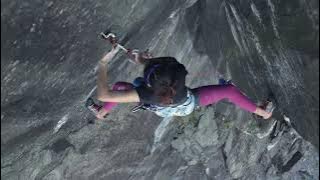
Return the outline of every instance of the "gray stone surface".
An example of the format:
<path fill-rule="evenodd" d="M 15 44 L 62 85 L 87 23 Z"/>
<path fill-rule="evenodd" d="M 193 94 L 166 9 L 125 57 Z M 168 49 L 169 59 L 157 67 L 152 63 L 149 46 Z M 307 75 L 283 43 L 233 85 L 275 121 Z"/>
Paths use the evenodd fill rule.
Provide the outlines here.
<path fill-rule="evenodd" d="M 162 180 L 173 179 L 177 180 L 196 179 L 206 180 L 237 179 L 318 179 L 319 173 L 319 2 L 314 0 L 258 0 L 254 1 L 244 0 L 152 0 L 120 0 L 21 1 L 1 0 L 1 178 L 10 180 L 21 179 L 55 179 Z M 105 121 L 96 121 L 94 125 L 87 123 L 95 118 L 83 108 L 83 102 L 95 86 L 97 61 L 110 46 L 99 38 L 99 33 L 108 28 L 112 28 L 126 47 L 148 49 L 156 56 L 174 56 L 188 68 L 187 86 L 193 87 L 217 83 L 219 77 L 229 78 L 241 89 L 256 102 L 273 93 L 277 106 L 273 119 L 266 121 L 258 119 L 227 102 L 222 102 L 206 108 L 202 108 L 184 118 L 162 119 L 148 112 L 130 113 L 131 105 L 119 105 Z M 130 63 L 122 53 L 109 66 L 109 84 L 119 81 L 131 81 L 140 74 L 143 68 Z"/>

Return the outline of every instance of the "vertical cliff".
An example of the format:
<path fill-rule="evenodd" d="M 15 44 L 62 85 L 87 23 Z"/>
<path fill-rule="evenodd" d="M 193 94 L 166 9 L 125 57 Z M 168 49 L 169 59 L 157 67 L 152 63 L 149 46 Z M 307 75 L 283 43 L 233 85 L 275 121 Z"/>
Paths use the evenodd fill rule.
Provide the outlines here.
<path fill-rule="evenodd" d="M 319 174 L 319 6 L 318 1 L 292 0 L 260 0 L 254 1 L 240 0 L 157 0 L 95 1 L 91 0 L 49 1 L 15 1 L 1 0 L 1 177 L 5 179 L 111 179 L 247 179 L 317 179 Z M 194 113 L 186 117 L 162 119 L 149 112 L 130 113 L 130 109 L 133 105 L 123 104 L 116 108 L 106 121 L 96 121 L 94 125 L 87 123 L 95 118 L 83 107 L 84 100 L 95 87 L 97 61 L 110 46 L 99 38 L 99 32 L 111 27 L 119 36 L 122 43 L 127 47 L 150 50 L 155 56 L 174 56 L 187 67 L 189 74 L 187 78 L 187 86 L 192 87 L 217 83 L 219 77 L 230 79 L 251 98 L 256 102 L 272 95 L 277 104 L 277 108 L 272 119 L 268 121 L 260 120 L 227 102 L 222 102 L 206 108 L 197 109 Z M 129 82 L 141 74 L 142 68 L 130 63 L 124 54 L 119 54 L 109 67 L 109 84 L 121 80 Z"/>

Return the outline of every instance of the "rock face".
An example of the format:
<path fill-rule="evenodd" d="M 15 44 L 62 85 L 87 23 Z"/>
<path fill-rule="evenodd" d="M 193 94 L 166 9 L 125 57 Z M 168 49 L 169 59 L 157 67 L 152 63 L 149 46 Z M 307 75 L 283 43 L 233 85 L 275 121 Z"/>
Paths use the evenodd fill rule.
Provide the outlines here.
<path fill-rule="evenodd" d="M 183 180 L 242 179 L 318 179 L 319 174 L 319 1 L 291 0 L 240 0 L 174 0 L 96 1 L 91 0 L 65 1 L 17 1 L 1 0 L 1 175 L 2 179 L 128 179 L 132 180 L 169 179 Z M 189 116 L 162 119 L 149 112 L 130 113 L 131 105 L 119 105 L 109 116 L 106 121 L 96 121 L 94 125 L 87 123 L 95 118 L 83 108 L 84 100 L 95 87 L 96 67 L 97 61 L 110 46 L 98 37 L 99 33 L 109 27 L 118 34 L 122 43 L 127 47 L 150 50 L 155 56 L 174 56 L 185 65 L 189 72 L 187 84 L 191 88 L 203 85 L 216 84 L 220 76 L 231 80 L 256 102 L 272 95 L 277 104 L 277 108 L 272 119 L 268 121 L 261 120 L 227 102 L 223 102 L 204 108 L 198 109 Z M 143 67 L 138 67 L 127 60 L 125 55 L 121 54 L 109 65 L 109 84 L 120 80 L 129 82 L 141 74 Z"/>

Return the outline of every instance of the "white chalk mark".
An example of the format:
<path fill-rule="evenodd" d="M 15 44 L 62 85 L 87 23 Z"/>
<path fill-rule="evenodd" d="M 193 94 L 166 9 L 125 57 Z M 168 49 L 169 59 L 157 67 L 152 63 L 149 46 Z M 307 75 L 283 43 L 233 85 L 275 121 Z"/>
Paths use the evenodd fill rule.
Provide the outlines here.
<path fill-rule="evenodd" d="M 280 39 L 280 37 L 279 33 L 277 29 L 276 18 L 275 11 L 275 7 L 271 0 L 267 0 L 268 6 L 270 7 L 271 11 L 271 21 L 275 35 L 276 35 L 276 37 Z"/>
<path fill-rule="evenodd" d="M 207 175 L 210 175 L 210 169 L 208 168 L 206 168 L 205 171 Z"/>
<path fill-rule="evenodd" d="M 290 125 L 291 125 L 291 120 L 289 119 L 290 118 L 284 115 L 283 116 L 284 120 Z"/>
<path fill-rule="evenodd" d="M 232 34 L 236 43 L 239 48 L 241 53 L 244 54 L 243 51 L 242 44 L 241 46 L 240 39 L 237 32 L 234 24 L 231 17 L 231 16 L 229 11 L 226 5 L 225 7 L 225 11 L 227 16 L 227 20 L 230 26 Z"/>
<path fill-rule="evenodd" d="M 270 151 L 273 147 L 274 149 L 275 145 L 280 141 L 275 141 L 274 143 L 267 146 L 267 150 Z"/>
<path fill-rule="evenodd" d="M 154 139 L 154 141 L 151 152 L 152 154 L 155 150 L 159 141 L 160 141 L 166 130 L 166 128 L 168 125 L 173 119 L 172 117 L 167 117 L 169 118 L 164 118 L 161 122 L 157 128 L 155 132 Z"/>
<path fill-rule="evenodd" d="M 57 124 L 54 129 L 54 133 L 57 133 L 62 126 L 68 121 L 68 118 L 69 114 L 67 114 L 61 118 Z"/>
<path fill-rule="evenodd" d="M 262 19 L 260 13 L 254 3 L 251 3 L 251 9 L 254 14 L 261 25 L 263 25 Z"/>
<path fill-rule="evenodd" d="M 261 139 L 270 135 L 277 122 L 278 121 L 274 121 L 272 125 L 266 133 L 257 133 L 257 137 Z"/>
<path fill-rule="evenodd" d="M 91 97 L 94 91 L 96 90 L 97 86 L 95 86 L 89 93 L 85 99 L 84 101 L 85 101 L 90 97 Z"/>

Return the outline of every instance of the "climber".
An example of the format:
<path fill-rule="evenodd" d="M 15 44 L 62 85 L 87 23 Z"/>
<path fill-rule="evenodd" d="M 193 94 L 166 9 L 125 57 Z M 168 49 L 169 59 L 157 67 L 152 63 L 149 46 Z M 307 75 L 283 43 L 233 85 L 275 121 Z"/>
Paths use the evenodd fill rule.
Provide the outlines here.
<path fill-rule="evenodd" d="M 88 99 L 86 106 L 94 112 L 97 118 L 102 119 L 119 103 L 124 103 L 135 102 L 140 104 L 138 108 L 146 109 L 151 111 L 162 117 L 177 116 L 185 116 L 193 112 L 194 108 L 198 106 L 206 106 L 218 102 L 223 99 L 226 99 L 243 109 L 266 119 L 272 117 L 272 103 L 267 104 L 267 110 L 256 105 L 235 86 L 231 83 L 204 86 L 193 89 L 188 88 L 185 84 L 185 80 L 187 73 L 185 66 L 180 63 L 173 57 L 163 57 L 153 58 L 149 52 L 139 53 L 127 52 L 130 58 L 137 63 L 145 65 L 143 76 L 136 79 L 133 83 L 123 82 L 116 82 L 110 90 L 107 85 L 107 64 L 110 62 L 120 49 L 117 44 L 113 44 L 112 50 L 105 55 L 99 62 L 98 68 L 97 91 L 97 99 L 105 104 L 101 106 L 95 104 L 92 99 Z"/>

